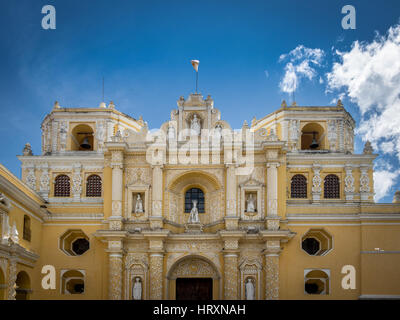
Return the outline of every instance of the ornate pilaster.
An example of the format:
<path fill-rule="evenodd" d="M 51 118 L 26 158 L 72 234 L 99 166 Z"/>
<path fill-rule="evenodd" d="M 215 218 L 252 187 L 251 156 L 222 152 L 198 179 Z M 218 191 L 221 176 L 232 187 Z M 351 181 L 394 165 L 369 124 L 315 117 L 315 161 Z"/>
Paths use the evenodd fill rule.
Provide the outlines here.
<path fill-rule="evenodd" d="M 345 188 L 344 188 L 346 200 L 348 201 L 352 201 L 354 197 L 354 193 L 355 189 L 354 184 L 354 178 L 352 174 L 352 167 L 348 166 L 346 166 L 345 169 L 346 174 L 345 179 Z"/>
<path fill-rule="evenodd" d="M 224 253 L 224 291 L 225 293 L 224 298 L 227 300 L 234 300 L 238 299 L 238 253 Z"/>
<path fill-rule="evenodd" d="M 267 216 L 270 217 L 277 217 L 278 215 L 278 168 L 281 164 L 278 162 L 270 162 L 268 163 L 267 164 Z"/>
<path fill-rule="evenodd" d="M 231 216 L 233 217 L 237 215 L 236 212 L 236 184 L 235 165 L 233 164 L 226 164 L 226 214 L 227 216 Z"/>
<path fill-rule="evenodd" d="M 223 252 L 224 256 L 224 299 L 229 300 L 235 300 L 239 299 L 239 273 L 238 264 L 239 246 L 239 242 L 240 238 L 244 236 L 245 233 L 242 231 L 220 231 L 220 235 L 224 242 L 224 248 Z"/>
<path fill-rule="evenodd" d="M 122 230 L 122 206 L 123 184 L 123 166 L 124 152 L 126 145 L 124 142 L 108 142 L 107 146 L 111 152 L 112 183 L 112 213 L 109 219 L 110 224 L 109 228 L 112 230 Z"/>
<path fill-rule="evenodd" d="M 327 137 L 329 142 L 329 146 L 330 150 L 335 151 L 337 150 L 337 121 L 332 119 L 333 120 L 328 120 L 328 132 Z"/>
<path fill-rule="evenodd" d="M 48 164 L 46 163 L 47 164 L 43 165 L 41 172 L 40 181 L 39 192 L 42 197 L 46 200 L 48 200 L 49 196 L 50 188 L 50 180 Z"/>
<path fill-rule="evenodd" d="M 312 200 L 314 201 L 318 201 L 321 199 L 321 195 L 322 189 L 321 187 L 322 179 L 320 175 L 321 167 L 319 164 L 313 164 L 313 173 L 312 184 Z"/>
<path fill-rule="evenodd" d="M 143 235 L 149 240 L 149 274 L 150 286 L 149 290 L 150 296 L 150 300 L 159 300 L 163 298 L 163 277 L 164 255 L 164 240 L 168 237 L 169 231 L 167 230 L 161 230 L 159 231 L 143 231 Z"/>
<path fill-rule="evenodd" d="M 344 152 L 345 151 L 344 141 L 344 122 L 341 118 L 341 120 L 337 120 L 339 135 L 339 150 L 340 152 Z"/>
<path fill-rule="evenodd" d="M 81 169 L 81 165 L 79 164 L 77 164 L 73 166 L 72 182 L 72 191 L 74 202 L 80 202 L 81 195 L 82 191 L 82 184 Z"/>
<path fill-rule="evenodd" d="M 369 200 L 370 192 L 370 187 L 369 183 L 370 181 L 368 172 L 369 170 L 369 166 L 361 166 L 360 169 L 360 190 L 361 200 L 363 201 L 367 201 Z"/>
<path fill-rule="evenodd" d="M 109 262 L 109 300 L 122 300 L 122 285 L 123 257 L 122 240 L 112 240 L 108 242 Z"/>
<path fill-rule="evenodd" d="M 160 229 L 163 227 L 162 210 L 162 202 L 163 192 L 162 188 L 163 182 L 163 165 L 155 165 L 151 168 L 153 169 L 152 176 L 152 211 L 150 221 L 150 225 L 152 229 Z"/>
<path fill-rule="evenodd" d="M 52 146 L 51 152 L 53 153 L 57 152 L 58 144 L 58 123 L 57 121 L 53 121 L 52 124 L 52 130 L 51 134 Z"/>
<path fill-rule="evenodd" d="M 7 289 L 7 300 L 15 300 L 16 293 L 16 289 L 17 269 L 17 262 L 16 257 L 12 256 L 9 260 L 8 274 Z"/>
<path fill-rule="evenodd" d="M 25 179 L 26 184 L 31 188 L 31 189 L 36 191 L 36 180 L 35 171 L 35 167 L 33 164 L 29 166 L 28 165 L 27 170 L 28 172 Z"/>
<path fill-rule="evenodd" d="M 164 253 L 160 252 L 156 253 L 154 252 L 150 254 L 150 270 L 149 274 L 150 280 L 150 300 L 162 300 L 163 282 L 162 275 L 163 271 L 163 267 Z"/>
<path fill-rule="evenodd" d="M 265 282 L 266 280 L 265 287 L 265 296 L 266 300 L 275 300 L 279 299 L 279 255 L 281 250 L 280 245 L 280 240 L 270 240 L 266 242 L 266 248 L 264 252 L 265 254 Z"/>

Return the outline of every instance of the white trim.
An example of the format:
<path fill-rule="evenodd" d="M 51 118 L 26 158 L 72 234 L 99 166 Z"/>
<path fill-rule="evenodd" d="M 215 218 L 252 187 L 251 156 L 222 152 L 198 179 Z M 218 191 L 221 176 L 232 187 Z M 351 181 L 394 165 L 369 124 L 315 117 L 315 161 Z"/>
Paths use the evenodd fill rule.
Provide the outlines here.
<path fill-rule="evenodd" d="M 393 225 L 400 225 L 400 223 L 365 223 L 361 222 L 359 223 L 313 223 L 315 224 L 309 223 L 287 223 L 288 226 L 358 226 L 369 225 L 373 226 L 382 225 L 388 226 Z"/>
<path fill-rule="evenodd" d="M 7 199 L 14 205 L 22 210 L 30 216 L 34 218 L 38 221 L 42 223 L 44 222 L 44 219 L 42 219 L 38 217 L 30 211 L 29 211 L 23 207 L 13 200 L 9 198 Z"/>

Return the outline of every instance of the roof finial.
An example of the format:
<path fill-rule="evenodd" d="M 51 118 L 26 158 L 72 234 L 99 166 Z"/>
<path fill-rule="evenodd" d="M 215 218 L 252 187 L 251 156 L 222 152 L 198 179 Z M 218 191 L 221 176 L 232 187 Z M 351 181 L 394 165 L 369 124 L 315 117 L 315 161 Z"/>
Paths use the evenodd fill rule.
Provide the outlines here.
<path fill-rule="evenodd" d="M 55 109 L 59 109 L 60 107 L 59 102 L 57 101 L 55 101 L 53 108 Z"/>
<path fill-rule="evenodd" d="M 341 99 L 338 99 L 337 103 L 337 107 L 343 107 L 343 105 Z"/>
<path fill-rule="evenodd" d="M 287 107 L 287 104 L 285 100 L 283 100 L 281 104 L 281 108 L 282 106 L 283 108 Z"/>

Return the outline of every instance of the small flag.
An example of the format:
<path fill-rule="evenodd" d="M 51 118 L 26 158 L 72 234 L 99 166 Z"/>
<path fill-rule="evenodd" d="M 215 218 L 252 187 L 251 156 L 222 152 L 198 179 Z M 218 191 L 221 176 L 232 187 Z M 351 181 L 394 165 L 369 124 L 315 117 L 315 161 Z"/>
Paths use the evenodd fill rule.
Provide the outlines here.
<path fill-rule="evenodd" d="M 191 63 L 196 72 L 198 72 L 198 68 L 200 61 L 198 60 L 191 60 Z"/>

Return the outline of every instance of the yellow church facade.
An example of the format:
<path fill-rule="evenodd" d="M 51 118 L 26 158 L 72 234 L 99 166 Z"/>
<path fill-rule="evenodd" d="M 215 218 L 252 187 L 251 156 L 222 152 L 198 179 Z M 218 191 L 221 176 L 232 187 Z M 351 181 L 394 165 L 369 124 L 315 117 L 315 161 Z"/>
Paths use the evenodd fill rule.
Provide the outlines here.
<path fill-rule="evenodd" d="M 393 204 L 374 204 L 373 163 L 376 155 L 367 141 L 362 154 L 354 154 L 354 120 L 339 101 L 337 106 L 313 107 L 287 106 L 284 101 L 278 110 L 237 130 L 224 121 L 212 98 L 192 93 L 187 99 L 180 97 L 166 122 L 157 130 L 150 130 L 147 123 L 119 112 L 112 103 L 94 108 L 63 108 L 57 102 L 42 123 L 42 149 L 39 155 L 34 155 L 28 143 L 18 158 L 22 165 L 21 180 L 0 165 L 0 212 L 1 216 L 0 271 L 0 299 L 167 299 L 235 299 L 264 300 L 287 299 L 400 299 L 400 192 L 395 193 Z M 54 286 L 48 288 L 43 283 L 48 270 L 54 277 Z"/>

